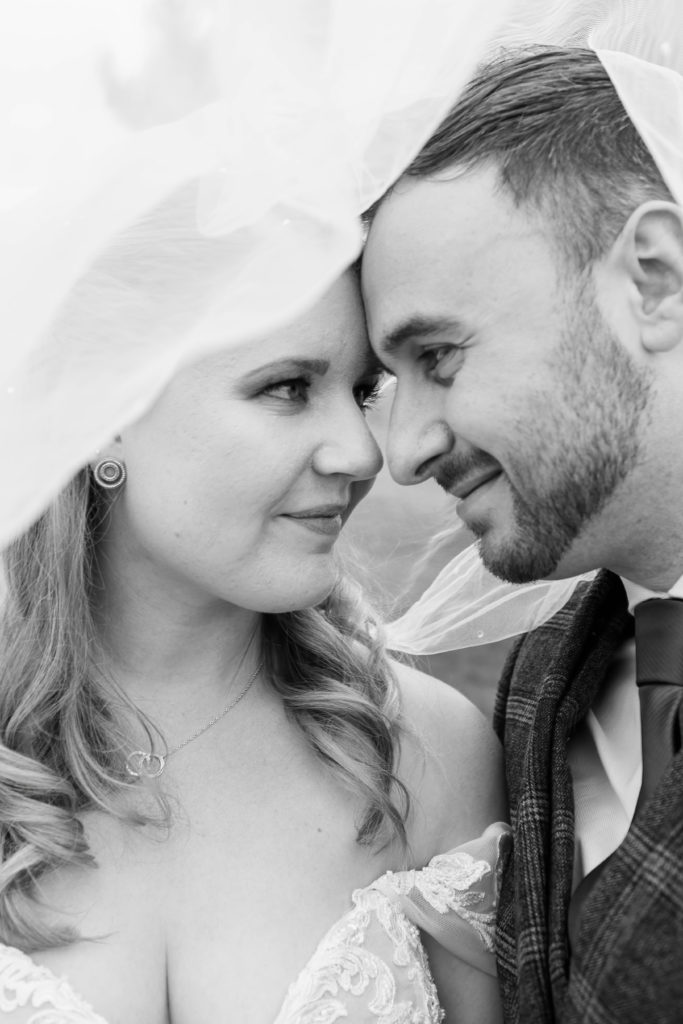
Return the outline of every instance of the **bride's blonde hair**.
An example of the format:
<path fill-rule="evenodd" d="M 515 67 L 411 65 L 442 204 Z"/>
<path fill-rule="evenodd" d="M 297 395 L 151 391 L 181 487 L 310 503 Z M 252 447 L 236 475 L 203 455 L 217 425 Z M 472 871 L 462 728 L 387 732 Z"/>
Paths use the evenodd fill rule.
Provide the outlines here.
<path fill-rule="evenodd" d="M 160 819 L 132 808 L 130 782 L 122 771 L 122 751 L 133 717 L 152 735 L 156 730 L 103 674 L 92 601 L 99 581 L 96 555 L 99 532 L 106 527 L 106 501 L 86 469 L 80 471 L 34 525 L 8 547 L 4 555 L 7 589 L 0 628 L 0 940 L 30 950 L 70 941 L 75 935 L 50 925 L 41 911 L 37 883 L 45 872 L 61 865 L 94 863 L 78 816 L 87 809 L 97 808 L 136 824 Z M 361 798 L 364 809 L 358 824 L 358 842 L 372 844 L 396 837 L 405 844 L 408 795 L 395 773 L 399 734 L 399 703 L 396 681 L 384 652 L 381 631 L 356 585 L 343 578 L 320 607 L 263 617 L 263 654 L 270 682 L 324 764 Z M 180 267 L 210 259 L 196 234 L 184 238 L 173 199 L 129 231 L 83 280 L 80 302 L 70 302 L 69 320 L 77 313 L 76 329 L 82 329 L 89 312 L 96 330 L 104 320 L 147 310 L 146 275 L 134 267 L 154 266 L 156 291 L 167 264 L 170 278 L 181 281 Z M 161 820 L 168 820 L 168 809 L 161 800 Z"/>

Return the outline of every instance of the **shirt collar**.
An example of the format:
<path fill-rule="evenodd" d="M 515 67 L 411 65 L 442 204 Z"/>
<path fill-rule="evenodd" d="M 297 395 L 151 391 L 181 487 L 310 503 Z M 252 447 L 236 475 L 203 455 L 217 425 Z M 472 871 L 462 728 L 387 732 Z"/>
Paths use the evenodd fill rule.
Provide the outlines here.
<path fill-rule="evenodd" d="M 627 594 L 629 611 L 633 611 L 633 608 L 638 604 L 648 599 L 655 598 L 664 598 L 671 597 L 683 599 L 683 576 L 681 576 L 668 591 L 662 592 L 652 591 L 640 585 L 622 577 L 622 580 Z"/>

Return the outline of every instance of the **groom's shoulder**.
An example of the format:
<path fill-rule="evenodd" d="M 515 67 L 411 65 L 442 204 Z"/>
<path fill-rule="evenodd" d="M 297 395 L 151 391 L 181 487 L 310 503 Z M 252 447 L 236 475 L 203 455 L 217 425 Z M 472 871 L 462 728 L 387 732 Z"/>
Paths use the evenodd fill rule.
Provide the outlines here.
<path fill-rule="evenodd" d="M 453 687 L 406 664 L 396 663 L 394 667 L 400 688 L 402 729 L 399 774 L 410 792 L 413 805 L 413 836 L 419 835 L 418 844 L 430 846 L 429 856 L 466 841 L 481 833 L 493 821 L 505 817 L 502 777 L 502 752 L 490 722 L 475 705 Z"/>

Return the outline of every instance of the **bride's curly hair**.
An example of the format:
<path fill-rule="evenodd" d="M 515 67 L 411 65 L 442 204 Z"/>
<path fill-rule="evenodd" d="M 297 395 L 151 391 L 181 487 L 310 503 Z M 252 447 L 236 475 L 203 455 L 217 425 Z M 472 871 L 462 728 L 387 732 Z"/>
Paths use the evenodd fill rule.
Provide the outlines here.
<path fill-rule="evenodd" d="M 106 525 L 106 501 L 87 468 L 80 471 L 34 525 L 4 552 L 7 588 L 0 624 L 0 940 L 28 951 L 70 941 L 77 936 L 46 923 L 39 896 L 40 876 L 65 864 L 94 864 L 79 817 L 87 809 L 96 808 L 132 823 L 170 822 L 170 809 L 159 796 L 158 811 L 137 809 L 121 755 L 132 724 L 139 723 L 152 738 L 158 731 L 105 676 L 94 611 L 96 591 L 102 585 L 97 568 L 97 539 Z M 343 577 L 319 607 L 262 617 L 263 656 L 270 682 L 324 764 L 363 801 L 357 836 L 359 843 L 378 845 L 396 837 L 405 847 L 408 794 L 396 774 L 400 728 L 397 683 L 383 649 L 381 631 L 356 586 Z M 84 277 L 75 299 L 77 317 L 70 323 L 68 304 L 60 329 L 111 330 L 112 317 L 119 329 L 123 318 L 136 316 L 138 325 L 160 314 L 159 295 L 176 296 L 189 279 L 196 290 L 211 269 L 216 240 L 200 238 L 188 224 L 195 223 L 194 196 L 186 190 L 124 232 Z"/>
<path fill-rule="evenodd" d="M 6 588 L 0 635 L 0 940 L 28 951 L 69 941 L 76 936 L 45 925 L 36 885 L 44 871 L 67 864 L 94 864 L 78 815 L 94 807 L 135 824 L 169 819 L 170 811 L 160 797 L 161 819 L 131 808 L 131 784 L 124 774 L 122 752 L 134 715 L 151 738 L 157 730 L 98 669 L 99 649 L 92 597 L 99 584 L 96 556 L 97 536 L 103 518 L 102 498 L 87 469 L 81 471 L 33 526 L 5 550 Z M 324 603 L 314 608 L 263 616 L 263 657 L 270 682 L 324 764 L 363 799 L 364 812 L 358 824 L 357 840 L 366 845 L 397 837 L 404 844 L 408 796 L 395 771 L 399 734 L 399 704 L 396 682 L 381 642 L 381 633 L 356 585 L 342 578 Z"/>

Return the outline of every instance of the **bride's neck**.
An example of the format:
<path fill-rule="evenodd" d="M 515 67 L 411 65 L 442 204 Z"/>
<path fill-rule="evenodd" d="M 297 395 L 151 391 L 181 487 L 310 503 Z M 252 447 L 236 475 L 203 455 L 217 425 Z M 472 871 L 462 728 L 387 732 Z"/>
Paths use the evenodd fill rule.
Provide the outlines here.
<path fill-rule="evenodd" d="M 243 669 L 248 670 L 258 662 L 260 615 L 170 580 L 156 581 L 143 572 L 116 574 L 111 568 L 103 574 L 103 585 L 96 598 L 95 619 L 108 669 L 130 696 L 138 700 L 176 690 L 199 688 L 224 692 L 226 681 L 235 674 L 244 656 Z"/>

